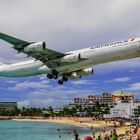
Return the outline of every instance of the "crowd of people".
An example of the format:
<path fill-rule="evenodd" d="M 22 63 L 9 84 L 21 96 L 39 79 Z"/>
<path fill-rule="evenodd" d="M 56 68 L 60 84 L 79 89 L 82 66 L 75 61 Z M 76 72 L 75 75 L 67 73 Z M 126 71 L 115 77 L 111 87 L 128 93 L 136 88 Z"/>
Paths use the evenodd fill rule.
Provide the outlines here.
<path fill-rule="evenodd" d="M 128 133 L 126 130 L 126 134 L 122 135 L 118 135 L 116 129 L 113 129 L 110 133 L 109 135 L 109 133 L 105 133 L 105 130 L 104 132 L 100 134 L 95 134 L 97 133 L 93 132 L 92 136 L 87 136 L 83 139 L 80 139 L 77 133 L 75 133 L 75 139 L 73 140 L 140 140 L 140 125 L 138 125 L 133 131 L 132 133 Z"/>
<path fill-rule="evenodd" d="M 106 134 L 105 132 L 98 135 L 97 136 L 95 132 L 94 131 L 91 138 L 91 136 L 87 136 L 83 139 L 86 140 L 117 140 L 118 138 L 118 137 L 117 133 L 115 129 L 112 130 L 114 131 L 111 131 L 110 135 Z M 79 134 L 75 133 L 75 140 L 81 140 L 78 135 Z"/>
<path fill-rule="evenodd" d="M 118 135 L 117 134 L 115 129 L 113 129 L 113 132 L 112 130 L 110 134 L 106 134 L 104 130 L 104 132 L 100 134 L 96 137 L 95 133 L 93 131 L 93 137 L 88 136 L 84 138 L 86 139 L 83 140 L 103 140 L 101 139 L 107 140 L 111 140 L 109 139 L 113 140 L 117 140 Z"/>

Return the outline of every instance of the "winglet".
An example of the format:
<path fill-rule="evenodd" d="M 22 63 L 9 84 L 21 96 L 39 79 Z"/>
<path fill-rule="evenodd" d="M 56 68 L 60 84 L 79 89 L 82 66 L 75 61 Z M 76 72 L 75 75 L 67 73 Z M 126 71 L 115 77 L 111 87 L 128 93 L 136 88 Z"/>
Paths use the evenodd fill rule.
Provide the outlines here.
<path fill-rule="evenodd" d="M 29 42 L 16 38 L 6 34 L 0 32 L 0 39 L 1 39 L 15 46 L 18 45 L 25 44 L 29 44 Z"/>

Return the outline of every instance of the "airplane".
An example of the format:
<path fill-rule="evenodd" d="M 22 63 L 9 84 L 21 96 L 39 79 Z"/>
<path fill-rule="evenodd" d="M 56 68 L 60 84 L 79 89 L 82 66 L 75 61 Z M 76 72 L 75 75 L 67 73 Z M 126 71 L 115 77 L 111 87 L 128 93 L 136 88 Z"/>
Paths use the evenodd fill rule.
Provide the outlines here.
<path fill-rule="evenodd" d="M 95 72 L 94 71 L 92 67 L 99 64 L 106 63 L 114 61 L 124 60 L 133 58 L 140 57 L 140 38 L 133 38 L 122 41 L 110 43 L 108 44 L 95 46 L 83 49 L 72 51 L 71 51 L 64 53 L 48 48 L 45 42 L 30 42 L 22 40 L 6 34 L 0 32 L 0 39 L 5 41 L 13 45 L 12 47 L 18 51 L 18 53 L 23 53 L 27 55 L 27 57 L 31 57 L 35 59 L 31 60 L 30 60 L 18 63 L 8 65 L 1 62 L 0 65 L 0 76 L 3 77 L 25 77 L 38 75 L 45 74 L 50 79 L 58 79 L 58 84 L 62 85 L 65 81 L 79 79 L 83 76 L 91 75 Z"/>

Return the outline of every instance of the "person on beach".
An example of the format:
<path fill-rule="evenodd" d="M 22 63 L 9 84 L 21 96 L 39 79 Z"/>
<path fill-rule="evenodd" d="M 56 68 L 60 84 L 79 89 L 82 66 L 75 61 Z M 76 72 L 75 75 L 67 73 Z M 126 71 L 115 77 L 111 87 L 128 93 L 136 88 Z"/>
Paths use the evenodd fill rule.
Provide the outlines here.
<path fill-rule="evenodd" d="M 95 139 L 97 140 L 101 140 L 101 136 L 100 135 Z"/>
<path fill-rule="evenodd" d="M 114 122 L 114 128 L 118 127 L 117 126 L 116 122 Z"/>
<path fill-rule="evenodd" d="M 93 140 L 95 140 L 96 136 L 95 137 L 95 132 L 91 133 L 93 134 Z"/>
<path fill-rule="evenodd" d="M 92 137 L 88 136 L 87 136 L 83 139 L 86 140 L 93 140 Z"/>
<path fill-rule="evenodd" d="M 110 140 L 112 137 L 112 130 L 110 133 Z"/>
<path fill-rule="evenodd" d="M 132 136 L 131 135 L 130 140 L 140 140 L 140 125 L 138 125 L 134 130 Z"/>
<path fill-rule="evenodd" d="M 79 140 L 79 136 L 77 132 L 75 134 L 75 140 Z"/>
<path fill-rule="evenodd" d="M 115 128 L 112 133 L 112 137 L 111 140 L 117 140 L 118 138 Z"/>
<path fill-rule="evenodd" d="M 106 128 L 104 126 L 103 130 L 104 134 L 106 132 Z"/>
<path fill-rule="evenodd" d="M 109 136 L 106 134 L 105 135 L 104 140 L 110 140 Z"/>

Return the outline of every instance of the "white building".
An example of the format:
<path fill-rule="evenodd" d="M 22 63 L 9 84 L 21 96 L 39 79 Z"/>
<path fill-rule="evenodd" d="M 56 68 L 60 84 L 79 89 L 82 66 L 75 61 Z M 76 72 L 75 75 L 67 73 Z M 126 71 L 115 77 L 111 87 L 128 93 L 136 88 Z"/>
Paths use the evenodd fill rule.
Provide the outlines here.
<path fill-rule="evenodd" d="M 116 105 L 112 108 L 110 110 L 110 114 L 107 114 L 103 116 L 106 118 L 116 118 L 121 117 L 119 118 L 133 119 L 137 119 L 140 115 L 140 102 L 130 101 L 132 102 L 118 102 L 117 105 Z"/>
<path fill-rule="evenodd" d="M 0 110 L 8 110 L 6 111 L 10 110 L 8 111 L 13 110 L 16 108 L 17 108 L 17 102 L 0 102 Z"/>

